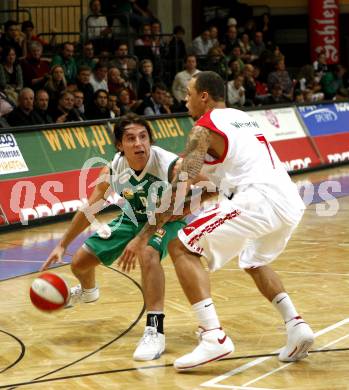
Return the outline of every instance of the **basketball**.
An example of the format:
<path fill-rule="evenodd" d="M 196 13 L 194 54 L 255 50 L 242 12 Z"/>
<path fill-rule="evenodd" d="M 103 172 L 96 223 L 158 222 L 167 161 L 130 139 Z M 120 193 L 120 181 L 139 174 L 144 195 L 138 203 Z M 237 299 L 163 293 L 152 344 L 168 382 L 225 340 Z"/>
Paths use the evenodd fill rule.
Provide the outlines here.
<path fill-rule="evenodd" d="M 70 291 L 68 286 L 64 279 L 56 274 L 52 273 L 43 273 L 37 278 L 33 282 L 30 289 L 30 297 L 31 301 L 36 308 L 43 311 L 47 312 L 54 311 L 58 310 L 64 307 L 70 296 Z"/>

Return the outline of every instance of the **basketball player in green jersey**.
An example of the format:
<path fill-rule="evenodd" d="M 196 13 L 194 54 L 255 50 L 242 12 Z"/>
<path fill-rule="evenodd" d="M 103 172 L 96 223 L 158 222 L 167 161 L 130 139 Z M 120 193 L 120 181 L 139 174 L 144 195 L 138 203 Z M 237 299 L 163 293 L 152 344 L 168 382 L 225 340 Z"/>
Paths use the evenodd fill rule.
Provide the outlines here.
<path fill-rule="evenodd" d="M 102 168 L 98 182 L 88 200 L 89 206 L 76 213 L 71 224 L 40 270 L 46 270 L 50 265 L 60 262 L 69 244 L 91 224 L 91 210 L 98 202 L 102 203 L 113 191 L 120 195 L 121 207 L 124 212 L 110 223 L 87 239 L 80 249 L 74 254 L 71 265 L 72 272 L 78 279 L 81 285 L 71 288 L 70 307 L 79 302 L 94 302 L 100 297 L 95 278 L 95 267 L 101 264 L 109 266 L 121 255 L 127 245 L 143 227 L 147 220 L 147 210 L 156 206 L 158 193 L 170 182 L 170 174 L 179 156 L 160 148 L 152 145 L 152 135 L 149 125 L 143 120 L 132 113 L 121 118 L 114 128 L 116 144 L 118 150 L 110 166 Z M 138 258 L 141 267 L 143 291 L 147 313 L 147 321 L 144 333 L 133 355 L 134 360 L 151 360 L 159 358 L 165 349 L 165 339 L 163 327 L 164 311 L 164 274 L 160 261 L 166 255 L 169 241 L 177 237 L 178 230 L 185 226 L 185 221 L 177 220 L 168 223 L 151 237 L 146 248 Z M 135 267 L 136 254 L 128 253 L 129 261 L 119 264 L 124 272 Z"/>

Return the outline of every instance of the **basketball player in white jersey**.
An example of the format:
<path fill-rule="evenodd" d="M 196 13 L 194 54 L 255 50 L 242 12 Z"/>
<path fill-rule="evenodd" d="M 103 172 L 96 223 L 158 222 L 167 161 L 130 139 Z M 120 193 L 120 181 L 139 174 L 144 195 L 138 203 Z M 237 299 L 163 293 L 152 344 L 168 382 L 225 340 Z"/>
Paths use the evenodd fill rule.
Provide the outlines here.
<path fill-rule="evenodd" d="M 173 362 L 176 369 L 185 370 L 219 359 L 234 351 L 234 344 L 221 328 L 210 293 L 209 277 L 200 261 L 200 255 L 206 260 L 210 270 L 214 272 L 235 256 L 239 257 L 239 266 L 251 276 L 260 292 L 269 300 L 280 314 L 286 326 L 287 344 L 280 350 L 279 361 L 296 361 L 306 357 L 314 339 L 313 331 L 297 312 L 279 277 L 269 265 L 284 249 L 292 233 L 302 218 L 305 206 L 289 176 L 272 147 L 265 138 L 259 125 L 244 112 L 224 107 L 224 82 L 215 72 L 201 72 L 188 83 L 187 106 L 191 114 L 197 121 L 189 135 L 181 169 L 189 175 L 188 186 L 194 183 L 199 174 L 205 175 L 220 191 L 220 201 L 215 208 L 206 211 L 178 232 L 178 238 L 170 242 L 169 249 L 181 285 L 198 319 L 200 338 L 199 345 L 191 352 Z M 156 226 L 146 225 L 140 233 L 129 245 L 126 251 L 136 247 L 141 252 L 150 235 L 171 217 L 173 210 L 173 205 L 168 211 L 156 215 Z M 174 202 L 177 179 L 172 189 L 172 205 Z"/>

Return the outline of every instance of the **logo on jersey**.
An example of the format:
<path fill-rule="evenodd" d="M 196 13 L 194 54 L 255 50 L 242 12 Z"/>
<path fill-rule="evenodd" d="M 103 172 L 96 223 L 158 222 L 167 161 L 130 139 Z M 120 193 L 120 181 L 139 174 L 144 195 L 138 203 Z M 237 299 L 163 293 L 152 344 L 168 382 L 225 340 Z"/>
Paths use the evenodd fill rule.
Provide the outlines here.
<path fill-rule="evenodd" d="M 166 232 L 163 228 L 159 228 L 155 233 L 154 235 L 158 237 L 163 238 L 165 236 Z"/>
<path fill-rule="evenodd" d="M 125 198 L 129 200 L 129 199 L 133 199 L 134 197 L 134 193 L 132 189 L 130 188 L 126 188 L 124 189 L 123 189 L 122 193 Z"/>

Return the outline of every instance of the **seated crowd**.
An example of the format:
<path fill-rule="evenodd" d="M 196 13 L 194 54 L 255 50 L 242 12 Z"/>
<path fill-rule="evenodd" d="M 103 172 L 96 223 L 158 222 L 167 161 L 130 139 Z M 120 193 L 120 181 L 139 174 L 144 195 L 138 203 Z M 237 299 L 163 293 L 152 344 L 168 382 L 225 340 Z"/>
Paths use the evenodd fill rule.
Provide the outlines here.
<path fill-rule="evenodd" d="M 184 40 L 185 30 L 180 26 L 176 26 L 171 34 L 161 34 L 161 24 L 149 9 L 138 8 L 137 1 L 131 2 L 135 8 L 128 11 L 131 16 L 127 21 L 137 36 L 130 45 L 130 39 L 122 40 L 113 31 L 115 22 L 107 9 L 103 10 L 104 1 L 92 0 L 90 4 L 90 14 L 86 20 L 86 41 L 81 45 L 66 41 L 58 48 L 54 37 L 48 43 L 34 34 L 32 21 L 25 21 L 21 25 L 11 20 L 6 22 L 0 38 L 0 126 L 5 127 L 115 118 L 131 111 L 143 115 L 159 115 L 186 111 L 185 102 L 187 84 L 193 76 L 202 70 L 211 70 L 219 73 L 227 84 L 227 106 L 255 106 L 294 102 L 299 103 L 331 99 L 349 98 L 348 74 L 345 68 L 339 64 L 331 68 L 326 63 L 325 52 L 320 52 L 314 64 L 306 64 L 293 75 L 288 72 L 285 57 L 274 43 L 270 15 L 265 14 L 259 19 L 250 19 L 240 27 L 235 17 L 228 18 L 225 28 L 220 30 L 221 26 L 211 25 L 195 38 L 190 47 L 186 47 Z M 56 52 L 53 56 L 44 55 L 47 46 Z M 125 23 L 119 13 L 119 23 Z"/>

